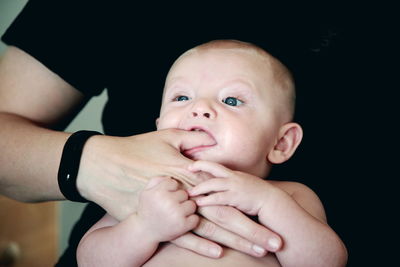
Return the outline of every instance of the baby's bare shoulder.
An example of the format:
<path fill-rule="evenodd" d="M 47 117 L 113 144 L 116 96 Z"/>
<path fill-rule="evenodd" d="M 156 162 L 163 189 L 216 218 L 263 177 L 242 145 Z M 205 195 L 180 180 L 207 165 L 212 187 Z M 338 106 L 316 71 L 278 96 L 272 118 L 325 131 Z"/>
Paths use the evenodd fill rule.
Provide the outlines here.
<path fill-rule="evenodd" d="M 314 193 L 310 188 L 303 184 L 298 182 L 286 181 L 278 181 L 268 180 L 268 182 L 286 192 L 290 195 L 301 193 L 307 194 Z"/>

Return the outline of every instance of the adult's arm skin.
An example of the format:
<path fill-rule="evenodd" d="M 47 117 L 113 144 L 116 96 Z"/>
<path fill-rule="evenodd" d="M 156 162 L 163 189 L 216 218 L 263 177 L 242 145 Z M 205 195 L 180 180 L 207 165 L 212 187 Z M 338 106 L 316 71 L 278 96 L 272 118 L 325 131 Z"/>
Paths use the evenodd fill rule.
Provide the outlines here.
<path fill-rule="evenodd" d="M 34 202 L 56 200 L 63 200 L 64 196 L 59 190 L 56 177 L 63 147 L 70 134 L 54 130 L 61 122 L 65 123 L 77 112 L 84 101 L 84 96 L 78 91 L 31 56 L 16 47 L 8 47 L 0 62 L 0 193 L 16 200 L 27 202 Z M 118 220 L 122 220 L 135 210 L 138 192 L 142 189 L 149 178 L 156 176 L 170 176 L 190 184 L 196 184 L 197 177 L 185 168 L 192 162 L 179 153 L 179 148 L 206 144 L 210 141 L 207 136 L 197 132 L 185 132 L 172 129 L 128 137 L 94 136 L 89 139 L 83 151 L 77 181 L 78 190 L 86 198 L 98 204 Z M 252 236 L 245 240 L 209 222 L 204 224 L 209 228 L 210 223 L 215 230 L 212 235 L 208 230 L 208 239 L 220 241 L 222 239 L 226 245 L 249 253 L 250 243 L 259 241 Z M 202 240 L 198 237 L 189 236 L 180 241 L 180 245 L 207 255 L 215 244 Z M 272 233 L 266 229 L 260 233 L 267 239 Z M 258 232 L 256 223 L 251 225 L 256 229 L 250 232 Z M 247 220 L 241 216 L 240 221 Z M 199 235 L 202 235 L 200 226 Z M 193 138 L 194 133 L 197 137 Z"/>
<path fill-rule="evenodd" d="M 51 200 L 61 200 L 65 198 L 59 190 L 56 177 L 63 147 L 70 134 L 54 130 L 60 122 L 65 122 L 66 118 L 71 117 L 82 104 L 84 100 L 83 95 L 39 62 L 18 48 L 9 47 L 0 62 L 0 149 L 0 193 L 17 200 L 27 202 L 35 202 Z M 179 147 L 189 145 L 191 140 L 200 139 L 199 143 L 207 142 L 208 137 L 203 135 L 174 130 L 166 131 L 132 137 L 125 137 L 97 136 L 89 139 L 83 152 L 77 181 L 78 189 L 83 196 L 99 204 L 104 207 L 99 199 L 105 196 L 114 197 L 118 196 L 107 196 L 112 191 L 122 191 L 122 188 L 111 188 L 124 181 L 113 181 L 109 169 L 105 175 L 103 170 L 93 173 L 89 170 L 99 168 L 99 164 L 105 164 L 109 161 L 108 167 L 114 163 L 128 165 L 134 163 L 136 168 L 149 172 L 141 174 L 133 173 L 125 166 L 120 167 L 120 173 L 112 174 L 122 176 L 126 179 L 124 187 L 134 178 L 152 176 L 161 174 L 183 177 L 174 167 L 189 163 L 188 159 L 180 155 Z M 118 211 L 117 207 L 124 203 L 120 198 L 117 205 L 105 209 L 118 219 L 126 218 L 125 211 Z M 172 169 L 167 171 L 163 169 L 155 171 L 150 169 L 157 169 L 156 164 L 163 165 L 172 165 Z M 110 177 L 110 183 L 102 186 L 109 187 L 109 191 L 97 185 Z M 181 161 L 173 164 L 178 154 Z M 139 184 L 145 184 L 147 179 L 138 181 Z M 156 142 L 155 148 L 151 147 L 151 141 Z M 173 151 L 177 154 L 168 158 Z M 196 139 L 191 135 L 196 134 Z M 144 155 L 140 159 L 138 155 Z M 151 163 L 150 158 L 155 159 Z M 130 206 L 131 202 L 125 205 Z"/>

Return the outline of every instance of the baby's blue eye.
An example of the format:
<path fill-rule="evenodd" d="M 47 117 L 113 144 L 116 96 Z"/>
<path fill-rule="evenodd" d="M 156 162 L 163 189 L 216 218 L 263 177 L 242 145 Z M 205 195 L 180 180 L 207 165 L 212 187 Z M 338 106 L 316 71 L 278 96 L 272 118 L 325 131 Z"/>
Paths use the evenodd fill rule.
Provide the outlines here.
<path fill-rule="evenodd" d="M 182 96 L 178 96 L 173 99 L 175 101 L 188 101 L 189 99 L 189 97 L 188 96 L 180 95 Z"/>
<path fill-rule="evenodd" d="M 223 98 L 222 102 L 228 105 L 233 106 L 239 106 L 243 104 L 244 104 L 244 102 L 234 97 L 228 97 L 224 99 Z"/>

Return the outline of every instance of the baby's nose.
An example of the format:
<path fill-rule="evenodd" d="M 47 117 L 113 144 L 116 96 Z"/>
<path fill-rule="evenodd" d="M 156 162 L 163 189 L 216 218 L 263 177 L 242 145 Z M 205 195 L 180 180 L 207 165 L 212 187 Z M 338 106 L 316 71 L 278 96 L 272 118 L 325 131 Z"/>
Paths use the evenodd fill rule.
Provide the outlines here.
<path fill-rule="evenodd" d="M 214 104 L 213 102 L 209 100 L 204 98 L 200 98 L 194 102 L 192 107 L 190 111 L 190 115 L 192 118 L 196 118 L 198 119 L 202 118 L 209 119 L 214 119 L 216 116 L 216 111 L 214 108 Z"/>
<path fill-rule="evenodd" d="M 211 116 L 210 112 L 197 112 L 193 111 L 192 114 L 193 117 L 204 116 L 202 117 L 210 118 Z"/>

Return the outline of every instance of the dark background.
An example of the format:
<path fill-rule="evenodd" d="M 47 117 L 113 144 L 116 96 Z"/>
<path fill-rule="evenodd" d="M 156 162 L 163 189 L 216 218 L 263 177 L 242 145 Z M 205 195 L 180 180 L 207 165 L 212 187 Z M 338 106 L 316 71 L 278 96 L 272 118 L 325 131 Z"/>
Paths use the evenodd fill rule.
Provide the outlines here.
<path fill-rule="evenodd" d="M 331 40 L 322 40 L 320 49 L 313 50 L 318 54 L 302 67 L 297 68 L 298 96 L 297 120 L 304 128 L 304 139 L 295 156 L 290 161 L 275 169 L 273 175 L 280 177 L 294 177 L 312 188 L 320 197 L 326 209 L 329 224 L 340 236 L 346 244 L 349 254 L 349 266 L 393 266 L 397 246 L 397 228 L 394 223 L 397 211 L 395 196 L 396 181 L 399 176 L 396 169 L 398 156 L 396 151 L 397 143 L 397 93 L 399 87 L 396 80 L 398 67 L 397 49 L 394 45 L 394 24 L 388 12 L 382 13 L 379 9 L 347 14 L 346 20 L 336 23 L 337 31 Z"/>
<path fill-rule="evenodd" d="M 299 181 L 311 187 L 320 197 L 326 209 L 329 224 L 343 240 L 349 251 L 349 266 L 392 266 L 396 253 L 396 227 L 393 223 L 397 215 L 395 192 L 397 174 L 396 161 L 398 99 L 396 94 L 399 89 L 397 78 L 398 63 L 396 55 L 398 47 L 394 43 L 399 29 L 390 13 L 390 7 L 378 6 L 333 6 L 328 4 L 321 6 L 312 5 L 271 7 L 269 3 L 242 6 L 207 4 L 202 2 L 193 7 L 177 5 L 174 17 L 167 10 L 168 4 L 149 5 L 140 3 L 135 7 L 106 8 L 107 16 L 100 26 L 94 23 L 80 38 L 92 38 L 91 34 L 97 29 L 105 33 L 112 33 L 114 37 L 108 45 L 116 49 L 110 54 L 96 47 L 85 47 L 84 55 L 99 49 L 93 60 L 109 60 L 109 66 L 118 67 L 111 79 L 118 80 L 122 88 L 135 88 L 139 84 L 161 89 L 166 72 L 173 61 L 179 54 L 197 44 L 214 39 L 229 38 L 252 42 L 261 46 L 283 61 L 293 72 L 297 86 L 297 104 L 296 119 L 304 128 L 304 139 L 297 152 L 289 162 L 275 167 L 270 178 L 275 179 Z M 156 117 L 159 101 L 145 101 L 151 94 L 138 95 L 136 89 L 129 97 L 114 90 L 102 121 L 107 123 L 106 132 L 117 135 L 132 135 L 137 128 L 133 121 L 142 123 L 150 128 L 154 126 L 154 119 L 143 115 L 143 107 L 151 104 Z M 91 5 L 83 18 L 89 21 L 96 15 Z M 75 21 L 72 16 L 65 24 L 66 29 L 73 29 Z M 120 124 L 114 113 L 124 114 L 120 119 L 128 122 Z M 138 53 L 125 54 L 134 44 Z M 140 69 L 141 76 L 132 78 L 136 68 Z M 110 28 L 115 21 L 120 22 L 121 28 Z M 49 51 L 49 55 L 60 55 L 59 51 Z M 123 66 L 117 65 L 122 58 L 127 63 Z M 99 42 L 109 42 L 100 35 Z M 152 50 L 152 54 L 142 53 L 147 49 Z M 71 39 L 71 46 L 80 44 Z M 57 30 L 52 40 L 57 41 Z M 89 68 L 84 76 L 92 74 Z M 154 99 L 162 95 L 155 92 Z M 81 10 L 85 6 L 75 6 Z M 71 56 L 71 64 L 75 63 Z M 189 10 L 196 10 L 195 14 Z"/>

